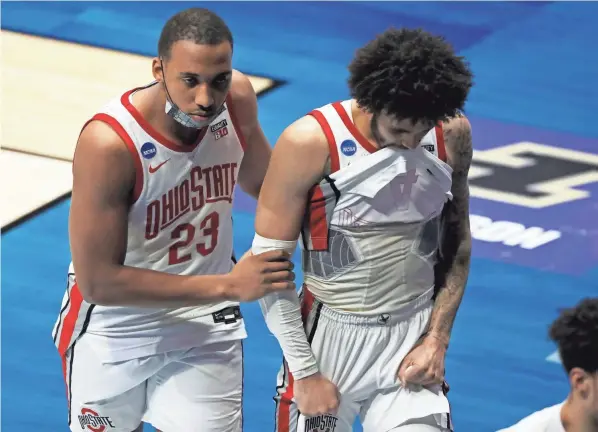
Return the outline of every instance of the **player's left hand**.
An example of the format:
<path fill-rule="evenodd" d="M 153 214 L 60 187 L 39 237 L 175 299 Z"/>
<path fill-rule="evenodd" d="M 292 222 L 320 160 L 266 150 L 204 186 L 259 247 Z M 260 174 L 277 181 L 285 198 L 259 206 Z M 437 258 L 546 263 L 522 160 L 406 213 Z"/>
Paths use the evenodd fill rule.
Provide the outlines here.
<path fill-rule="evenodd" d="M 412 384 L 427 386 L 444 383 L 446 344 L 434 336 L 424 336 L 407 355 L 401 363 L 397 372 L 397 376 L 403 387 Z"/>

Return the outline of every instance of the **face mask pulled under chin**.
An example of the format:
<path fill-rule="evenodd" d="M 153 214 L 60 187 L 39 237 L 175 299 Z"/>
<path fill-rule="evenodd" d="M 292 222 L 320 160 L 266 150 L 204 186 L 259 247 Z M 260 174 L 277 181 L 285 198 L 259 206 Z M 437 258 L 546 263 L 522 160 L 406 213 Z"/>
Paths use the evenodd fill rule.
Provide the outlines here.
<path fill-rule="evenodd" d="M 198 122 L 185 113 L 181 110 L 166 97 L 165 109 L 165 113 L 171 117 L 180 124 L 186 127 L 191 128 L 200 129 L 208 125 L 211 121 Z"/>

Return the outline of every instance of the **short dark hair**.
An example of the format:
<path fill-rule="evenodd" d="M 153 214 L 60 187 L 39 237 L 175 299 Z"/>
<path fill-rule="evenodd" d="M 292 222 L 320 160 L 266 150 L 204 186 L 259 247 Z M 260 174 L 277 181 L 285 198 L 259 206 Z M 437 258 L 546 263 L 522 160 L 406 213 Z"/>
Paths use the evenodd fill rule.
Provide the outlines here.
<path fill-rule="evenodd" d="M 550 327 L 549 332 L 550 339 L 556 343 L 562 363 L 568 374 L 575 366 L 589 373 L 598 373 L 598 298 L 585 298 L 574 307 L 563 310 Z"/>
<path fill-rule="evenodd" d="M 421 29 L 397 29 L 391 28 L 380 35 L 358 50 L 349 67 L 350 76 L 348 81 L 351 94 L 359 106 L 376 115 L 384 111 L 398 118 L 408 118 L 414 121 L 423 120 L 436 122 L 457 115 L 463 108 L 472 84 L 473 75 L 463 57 L 457 56 L 452 47 L 443 37 L 433 35 Z"/>
<path fill-rule="evenodd" d="M 163 27 L 158 44 L 158 55 L 163 58 L 168 59 L 170 55 L 173 44 L 179 41 L 184 40 L 191 41 L 198 44 L 217 45 L 227 40 L 233 46 L 233 37 L 231 32 L 227 25 L 219 16 L 207 9 L 203 8 L 191 8 L 180 12 L 170 18 Z"/>

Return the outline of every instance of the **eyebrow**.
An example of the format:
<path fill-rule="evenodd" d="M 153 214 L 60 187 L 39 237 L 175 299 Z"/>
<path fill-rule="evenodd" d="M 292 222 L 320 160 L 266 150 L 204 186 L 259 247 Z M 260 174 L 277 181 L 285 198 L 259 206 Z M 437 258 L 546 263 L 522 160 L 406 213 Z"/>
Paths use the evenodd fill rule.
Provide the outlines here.
<path fill-rule="evenodd" d="M 200 74 L 191 72 L 182 72 L 178 75 L 185 77 L 193 77 L 202 80 L 202 78 Z M 233 70 L 222 72 L 213 77 L 212 79 L 221 77 L 226 76 L 232 75 Z"/>
<path fill-rule="evenodd" d="M 412 132 L 403 128 L 397 127 L 391 127 L 392 132 L 397 133 L 409 133 Z"/>

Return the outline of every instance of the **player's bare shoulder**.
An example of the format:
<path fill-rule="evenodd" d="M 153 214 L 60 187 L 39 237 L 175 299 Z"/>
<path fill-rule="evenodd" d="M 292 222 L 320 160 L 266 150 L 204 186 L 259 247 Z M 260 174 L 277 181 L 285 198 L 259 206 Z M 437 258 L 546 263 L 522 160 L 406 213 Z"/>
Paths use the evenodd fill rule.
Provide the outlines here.
<path fill-rule="evenodd" d="M 89 179 L 99 183 L 127 189 L 133 187 L 135 182 L 135 164 L 125 142 L 112 126 L 102 121 L 94 120 L 85 125 L 78 139 L 73 160 L 74 188 L 77 189 L 77 183 L 85 182 Z"/>
<path fill-rule="evenodd" d="M 260 201 L 267 201 L 272 196 L 277 194 L 284 189 L 287 196 L 296 196 L 304 200 L 308 190 L 315 184 L 319 182 L 326 173 L 329 152 L 326 138 L 318 122 L 310 116 L 306 116 L 297 120 L 286 128 L 279 137 L 273 149 L 272 155 L 260 197 Z"/>
<path fill-rule="evenodd" d="M 467 173 L 471 163 L 473 153 L 472 136 L 472 130 L 470 122 L 464 114 L 460 113 L 455 116 L 448 119 L 442 123 L 444 140 L 447 153 L 448 162 L 455 172 L 460 172 Z"/>
<path fill-rule="evenodd" d="M 235 102 L 243 103 L 244 102 L 249 102 L 256 99 L 256 93 L 254 89 L 250 79 L 246 75 L 239 71 L 233 68 L 231 79 L 230 95 Z"/>
<path fill-rule="evenodd" d="M 309 162 L 309 164 L 322 170 L 328 164 L 330 152 L 327 139 L 322 128 L 316 119 L 312 115 L 307 115 L 300 118 L 287 127 L 280 136 L 275 146 L 275 151 L 283 152 L 295 156 L 297 161 Z"/>
<path fill-rule="evenodd" d="M 118 157 L 129 154 L 126 144 L 121 137 L 112 126 L 103 121 L 93 120 L 86 124 L 83 129 L 78 139 L 75 151 L 75 159 L 85 158 L 90 155 L 96 157 L 105 157 L 109 158 Z"/>
<path fill-rule="evenodd" d="M 233 70 L 232 74 L 228 100 L 233 104 L 232 108 L 241 128 L 245 131 L 253 127 L 258 122 L 258 109 L 256 93 L 248 77 L 239 71 Z"/>

